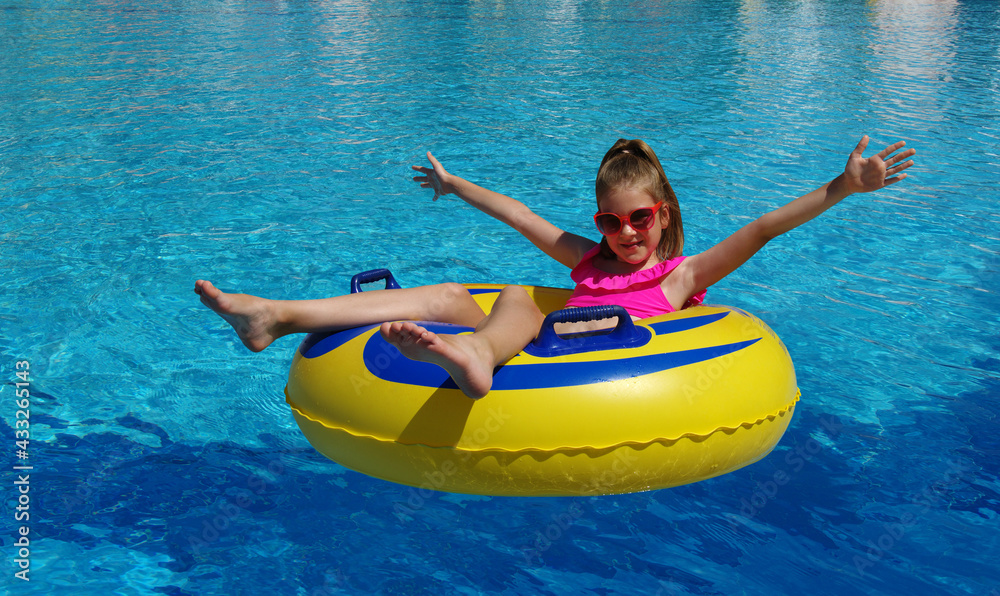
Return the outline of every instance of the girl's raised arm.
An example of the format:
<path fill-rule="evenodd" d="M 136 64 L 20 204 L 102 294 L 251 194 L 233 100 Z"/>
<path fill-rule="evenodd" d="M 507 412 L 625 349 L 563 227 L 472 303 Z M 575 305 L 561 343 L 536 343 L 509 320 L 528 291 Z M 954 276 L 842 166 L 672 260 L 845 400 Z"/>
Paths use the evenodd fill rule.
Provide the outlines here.
<path fill-rule="evenodd" d="M 505 195 L 488 190 L 447 172 L 437 159 L 429 151 L 427 155 L 432 167 L 412 166 L 412 169 L 423 174 L 412 178 L 423 188 L 433 188 L 435 201 L 442 195 L 454 194 L 472 206 L 512 227 L 552 258 L 570 268 L 574 267 L 588 250 L 597 244 L 592 240 L 561 230 L 533 212 L 521 202 Z"/>
<path fill-rule="evenodd" d="M 684 304 L 689 297 L 721 280 L 748 260 L 770 240 L 818 216 L 851 194 L 870 192 L 898 182 L 907 177 L 902 171 L 913 165 L 913 161 L 903 161 L 916 154 L 915 150 L 911 149 L 892 155 L 906 144 L 901 141 L 888 146 L 876 155 L 866 159 L 862 156 L 870 138 L 864 136 L 851 154 L 843 173 L 829 183 L 757 219 L 707 251 L 685 260 L 668 279 L 670 284 L 664 289 L 671 304 Z"/>

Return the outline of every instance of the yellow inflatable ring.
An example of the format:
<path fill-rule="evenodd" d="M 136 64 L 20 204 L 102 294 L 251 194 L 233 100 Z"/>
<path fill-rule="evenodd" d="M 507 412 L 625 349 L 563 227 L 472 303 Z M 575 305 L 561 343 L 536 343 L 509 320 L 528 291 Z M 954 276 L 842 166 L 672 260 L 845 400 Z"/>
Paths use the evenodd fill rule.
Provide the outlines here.
<path fill-rule="evenodd" d="M 569 290 L 523 286 L 548 316 L 537 341 L 496 371 L 492 392 L 477 401 L 463 395 L 440 367 L 407 359 L 382 339 L 377 326 L 307 336 L 294 356 L 285 393 L 295 419 L 307 439 L 320 453 L 346 467 L 385 480 L 440 491 L 494 495 L 556 496 L 623 493 L 652 490 L 694 482 L 724 474 L 757 461 L 770 452 L 786 430 L 799 397 L 793 365 L 783 344 L 764 322 L 738 309 L 720 306 L 698 306 L 634 323 L 624 315 L 613 332 L 560 337 L 552 330 L 553 320 L 578 320 L 583 309 L 559 310 L 571 294 Z M 466 286 L 487 313 L 503 286 L 470 283 Z M 386 270 L 376 270 L 361 281 L 387 278 L 387 287 L 398 287 Z M 436 332 L 464 332 L 472 329 L 440 324 L 426 324 Z M 361 288 L 356 275 L 354 290 Z"/>

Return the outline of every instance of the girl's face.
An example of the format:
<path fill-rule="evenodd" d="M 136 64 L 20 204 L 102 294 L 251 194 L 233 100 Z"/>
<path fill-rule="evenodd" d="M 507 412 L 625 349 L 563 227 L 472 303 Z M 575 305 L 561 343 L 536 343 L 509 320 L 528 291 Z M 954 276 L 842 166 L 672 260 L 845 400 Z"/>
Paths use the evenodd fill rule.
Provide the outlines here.
<path fill-rule="evenodd" d="M 658 201 L 645 190 L 637 188 L 612 188 L 598 202 L 600 212 L 614 213 L 626 218 L 626 222 L 618 233 L 605 236 L 611 249 L 620 261 L 636 266 L 652 266 L 659 262 L 655 252 L 667 225 L 666 210 L 661 207 L 651 228 L 647 230 L 637 230 L 627 223 L 628 216 L 633 211 L 640 208 L 652 208 Z"/>

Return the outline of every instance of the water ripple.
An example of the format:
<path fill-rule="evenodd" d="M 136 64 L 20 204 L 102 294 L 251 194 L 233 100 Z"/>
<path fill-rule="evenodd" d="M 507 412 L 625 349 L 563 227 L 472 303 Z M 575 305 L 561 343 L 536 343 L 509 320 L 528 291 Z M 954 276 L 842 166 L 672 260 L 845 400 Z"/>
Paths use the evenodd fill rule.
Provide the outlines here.
<path fill-rule="evenodd" d="M 146 591 L 221 593 L 251 576 L 270 592 L 715 593 L 982 592 L 995 577 L 997 501 L 995 421 L 989 409 L 998 391 L 1000 245 L 996 182 L 1000 177 L 1000 13 L 984 2 L 888 0 L 848 6 L 835 2 L 458 3 L 325 1 L 306 3 L 109 1 L 97 3 L 14 2 L 0 9 L 0 262 L 6 272 L 0 297 L 0 350 L 39 368 L 33 434 L 50 446 L 51 491 L 89 495 L 75 511 L 55 510 L 43 555 L 53 585 Z M 789 433 L 769 459 L 716 480 L 670 491 L 590 500 L 482 499 L 422 493 L 350 473 L 316 455 L 299 435 L 281 396 L 294 336 L 257 355 L 244 351 L 225 322 L 202 308 L 190 289 L 194 278 L 211 278 L 223 287 L 284 299 L 343 294 L 353 272 L 388 265 L 407 286 L 451 280 L 569 285 L 564 267 L 544 260 L 524 238 L 450 197 L 434 203 L 411 183 L 409 167 L 431 148 L 450 170 L 523 201 L 562 228 L 592 237 L 593 179 L 600 156 L 618 136 L 646 138 L 656 150 L 682 203 L 688 254 L 706 249 L 761 214 L 831 179 L 864 132 L 877 144 L 903 139 L 919 153 L 909 180 L 876 194 L 850 197 L 816 221 L 775 241 L 710 292 L 710 300 L 753 310 L 780 334 L 795 359 L 804 398 Z M 908 513 L 918 516 L 873 562 L 871 549 Z M 223 513 L 254 481 L 263 490 L 232 518 Z M 216 520 L 230 524 L 195 554 L 193 545 Z M 399 519 L 397 505 L 417 502 L 412 522 Z M 788 474 L 788 483 L 768 492 L 777 472 Z"/>

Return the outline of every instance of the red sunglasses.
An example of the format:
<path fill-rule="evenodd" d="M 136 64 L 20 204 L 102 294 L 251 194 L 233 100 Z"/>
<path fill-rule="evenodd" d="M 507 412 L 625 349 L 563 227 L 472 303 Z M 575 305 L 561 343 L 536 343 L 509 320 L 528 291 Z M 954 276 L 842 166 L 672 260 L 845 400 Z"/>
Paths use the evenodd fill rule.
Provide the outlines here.
<path fill-rule="evenodd" d="M 595 223 L 601 234 L 610 236 L 618 234 L 627 222 L 629 226 L 638 231 L 645 231 L 652 228 L 663 201 L 661 201 L 652 207 L 637 208 L 624 217 L 614 213 L 600 212 L 594 216 Z"/>

